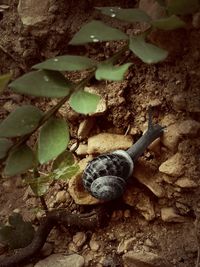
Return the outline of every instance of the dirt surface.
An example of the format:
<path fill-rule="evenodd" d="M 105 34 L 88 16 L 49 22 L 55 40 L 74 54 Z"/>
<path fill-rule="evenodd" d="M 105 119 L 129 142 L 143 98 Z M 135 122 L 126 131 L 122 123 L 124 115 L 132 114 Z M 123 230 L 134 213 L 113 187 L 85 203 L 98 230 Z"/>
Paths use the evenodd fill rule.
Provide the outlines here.
<path fill-rule="evenodd" d="M 178 142 L 178 151 L 183 155 L 185 176 L 196 183 L 196 188 L 177 188 L 171 180 L 170 184 L 162 180 L 163 189 L 167 192 L 167 196 L 160 198 L 156 197 L 142 185 L 137 185 L 141 192 L 145 191 L 151 199 L 155 208 L 156 218 L 151 221 L 146 221 L 142 215 L 129 205 L 117 202 L 115 211 L 108 226 L 103 229 L 98 229 L 94 232 L 86 232 L 86 240 L 83 246 L 72 248 L 72 237 L 77 233 L 73 230 L 64 235 L 56 229 L 48 239 L 54 253 L 75 251 L 85 258 L 86 266 L 123 266 L 122 255 L 129 250 L 152 252 L 167 260 L 172 266 L 181 267 L 195 266 L 198 246 L 197 236 L 194 224 L 200 206 L 199 171 L 199 132 L 193 134 L 183 135 Z M 95 87 L 107 103 L 106 113 L 95 118 L 95 124 L 89 135 L 101 132 L 124 134 L 128 131 L 136 141 L 146 126 L 147 116 L 147 109 L 150 104 L 154 106 L 154 119 L 162 124 L 169 125 L 187 120 L 194 120 L 200 123 L 200 31 L 192 26 L 192 18 L 188 18 L 187 29 L 176 30 L 169 33 L 156 31 L 149 37 L 154 42 L 170 51 L 169 56 L 164 62 L 153 65 L 147 65 L 131 54 L 127 53 L 127 58 L 133 62 L 124 82 L 91 82 L 91 86 Z M 53 56 L 67 54 L 85 55 L 100 60 L 107 58 L 120 48 L 124 44 L 120 42 L 73 47 L 67 45 L 74 33 L 87 21 L 100 18 L 110 24 L 128 32 L 133 28 L 136 32 L 139 26 L 121 23 L 98 14 L 92 7 L 97 6 L 108 6 L 119 5 L 123 7 L 134 7 L 134 1 L 81 1 L 78 5 L 71 1 L 60 0 L 51 2 L 52 12 L 48 21 L 41 26 L 35 27 L 24 27 L 20 19 L 17 10 L 18 1 L 9 1 L 9 8 L 2 13 L 0 19 L 0 73 L 5 73 L 12 69 L 15 78 L 30 70 L 31 66 Z M 0 221 L 5 222 L 13 210 L 19 210 L 26 220 L 36 221 L 41 215 L 39 200 L 35 199 L 31 191 L 22 184 L 20 177 L 0 181 Z M 0 117 L 4 118 L 17 106 L 26 103 L 32 103 L 47 111 L 56 101 L 16 95 L 7 90 L 0 98 Z M 157 167 L 176 153 L 177 148 L 170 149 L 162 144 L 160 154 L 155 156 L 154 152 L 147 152 L 142 159 L 148 163 L 154 162 Z M 60 112 L 70 123 L 71 138 L 73 143 L 77 137 L 77 133 L 80 122 L 84 119 L 84 115 L 78 115 L 65 105 L 68 112 Z M 179 215 L 183 216 L 182 222 L 164 222 L 160 213 L 161 209 L 166 207 L 174 207 Z M 48 205 L 50 206 L 58 191 L 67 190 L 68 185 L 60 181 L 55 185 L 51 187 L 46 199 Z M 85 211 L 87 208 L 75 204 L 69 195 L 67 202 L 58 206 L 74 212 Z M 119 242 L 133 238 L 130 246 L 123 251 L 119 252 Z M 95 251 L 90 249 L 89 242 L 92 236 L 101 247 Z M 82 74 L 72 73 L 71 78 L 79 80 Z M 83 141 L 87 142 L 88 135 Z"/>

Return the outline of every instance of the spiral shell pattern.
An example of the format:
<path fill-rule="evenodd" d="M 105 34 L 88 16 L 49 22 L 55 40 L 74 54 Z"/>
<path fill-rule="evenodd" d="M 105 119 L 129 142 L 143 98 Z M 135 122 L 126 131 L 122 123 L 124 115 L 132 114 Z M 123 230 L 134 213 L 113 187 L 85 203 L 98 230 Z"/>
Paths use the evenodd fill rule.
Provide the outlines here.
<path fill-rule="evenodd" d="M 83 174 L 83 184 L 86 190 L 90 192 L 93 196 L 99 199 L 108 200 L 114 199 L 120 197 L 124 191 L 127 181 L 133 170 L 133 162 L 129 155 L 125 151 L 119 150 L 109 154 L 101 155 L 89 162 Z"/>

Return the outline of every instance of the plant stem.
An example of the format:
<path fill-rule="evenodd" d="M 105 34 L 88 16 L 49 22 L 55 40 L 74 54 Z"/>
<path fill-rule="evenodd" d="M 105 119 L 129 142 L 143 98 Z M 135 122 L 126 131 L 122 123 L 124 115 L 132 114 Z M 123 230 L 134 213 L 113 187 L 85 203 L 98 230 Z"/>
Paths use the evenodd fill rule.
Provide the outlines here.
<path fill-rule="evenodd" d="M 12 151 L 19 147 L 21 145 L 25 143 L 29 139 L 31 135 L 35 132 L 51 117 L 55 114 L 57 113 L 57 112 L 64 103 L 69 100 L 71 93 L 77 91 L 86 86 L 86 85 L 95 75 L 96 68 L 95 68 L 91 70 L 91 71 L 86 78 L 85 78 L 78 83 L 79 84 L 74 84 L 74 85 L 71 89 L 68 95 L 61 99 L 55 106 L 45 113 L 39 122 L 38 126 L 30 133 L 20 138 L 9 150 L 7 154 L 7 155 Z M 119 59 L 120 59 L 123 53 L 127 50 L 128 50 L 128 44 L 127 44 L 124 46 L 110 58 L 104 61 L 105 62 L 109 60 L 110 61 L 113 63 L 114 63 Z"/>

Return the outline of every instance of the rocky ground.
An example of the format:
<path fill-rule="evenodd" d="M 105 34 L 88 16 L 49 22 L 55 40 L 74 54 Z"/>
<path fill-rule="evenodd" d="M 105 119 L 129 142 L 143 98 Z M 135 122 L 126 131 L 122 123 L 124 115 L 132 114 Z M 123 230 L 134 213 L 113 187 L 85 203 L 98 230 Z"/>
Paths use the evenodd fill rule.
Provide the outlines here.
<path fill-rule="evenodd" d="M 186 267 L 195 266 L 197 257 L 199 233 L 200 195 L 199 183 L 200 111 L 200 33 L 197 13 L 188 18 L 187 28 L 170 32 L 157 32 L 151 35 L 151 40 L 170 51 L 169 56 L 164 62 L 154 65 L 143 64 L 138 58 L 128 55 L 134 63 L 123 82 L 104 82 L 92 83 L 87 87 L 103 97 L 96 113 L 87 117 L 77 114 L 66 104 L 59 111 L 60 115 L 70 122 L 71 149 L 79 139 L 76 156 L 82 171 L 86 162 L 95 155 L 118 149 L 127 149 L 140 137 L 147 127 L 147 109 L 150 104 L 153 108 L 154 120 L 167 127 L 162 137 L 154 142 L 136 164 L 131 182 L 123 196 L 116 204 L 111 220 L 105 228 L 88 231 L 77 231 L 73 229 L 64 232 L 60 229 L 53 230 L 37 259 L 25 267 L 58 266 L 90 266 L 163 267 L 167 266 Z M 138 29 L 138 25 L 127 25 L 100 15 L 92 8 L 96 6 L 108 6 L 119 5 L 123 7 L 133 7 L 137 1 L 83 1 L 78 4 L 73 1 L 54 0 L 32 1 L 10 1 L 2 0 L 0 4 L 0 73 L 6 73 L 11 69 L 15 78 L 31 69 L 32 65 L 57 55 L 68 54 L 86 55 L 100 60 L 111 55 L 121 47 L 121 43 L 94 44 L 86 47 L 73 47 L 66 45 L 83 23 L 93 18 L 102 20 L 127 32 Z M 37 223 L 37 219 L 43 215 L 39 201 L 34 196 L 30 189 L 23 185 L 20 177 L 0 180 L 0 220 L 4 223 L 13 211 L 21 213 L 25 219 Z M 50 188 L 46 198 L 49 209 L 65 208 L 74 213 L 82 212 L 92 208 L 98 201 L 84 191 L 80 182 L 81 171 L 68 182 L 60 181 Z M 18 106 L 28 102 L 34 104 L 46 111 L 58 101 L 31 97 L 20 96 L 7 91 L 0 98 L 1 105 L 0 114 L 2 119 Z M 79 80 L 82 76 L 74 73 L 72 78 Z M 0 254 L 6 253 L 2 244 Z"/>

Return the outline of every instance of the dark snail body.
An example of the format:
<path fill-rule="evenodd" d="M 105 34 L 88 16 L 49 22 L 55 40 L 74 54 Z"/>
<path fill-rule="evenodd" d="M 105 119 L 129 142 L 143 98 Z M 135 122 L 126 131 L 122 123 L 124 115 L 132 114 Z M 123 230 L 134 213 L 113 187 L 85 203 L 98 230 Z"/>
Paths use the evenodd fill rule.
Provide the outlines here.
<path fill-rule="evenodd" d="M 130 177 L 133 171 L 134 166 L 134 162 L 140 157 L 148 146 L 157 138 L 162 135 L 164 127 L 163 127 L 158 124 L 153 125 L 151 118 L 151 108 L 149 111 L 149 118 L 148 129 L 146 133 L 131 147 L 127 151 L 119 150 L 115 151 L 111 153 L 99 156 L 89 162 L 84 171 L 82 179 L 83 179 L 83 184 L 86 190 L 92 194 L 95 197 L 99 199 L 109 201 L 120 197 L 123 193 L 126 187 L 128 178 Z"/>

